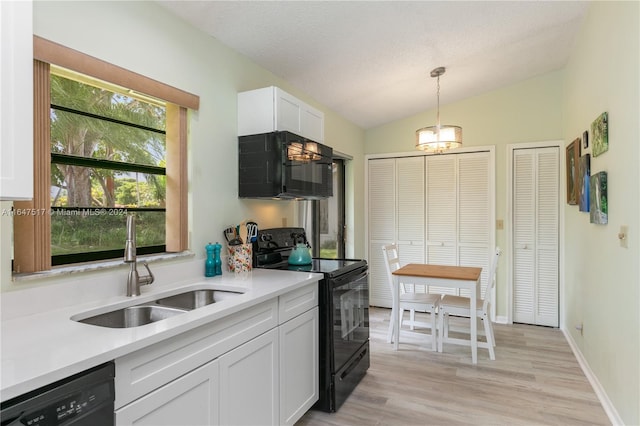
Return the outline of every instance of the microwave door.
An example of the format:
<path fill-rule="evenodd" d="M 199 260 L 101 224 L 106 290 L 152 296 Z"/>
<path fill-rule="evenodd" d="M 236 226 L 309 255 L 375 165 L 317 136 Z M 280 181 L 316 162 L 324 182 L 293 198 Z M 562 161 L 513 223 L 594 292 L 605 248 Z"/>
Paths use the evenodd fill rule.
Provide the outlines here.
<path fill-rule="evenodd" d="M 284 151 L 285 155 L 284 161 L 283 180 L 286 192 L 289 194 L 306 198 L 324 198 L 332 196 L 332 185 L 333 181 L 332 172 L 332 149 L 326 146 L 304 139 L 287 140 Z"/>

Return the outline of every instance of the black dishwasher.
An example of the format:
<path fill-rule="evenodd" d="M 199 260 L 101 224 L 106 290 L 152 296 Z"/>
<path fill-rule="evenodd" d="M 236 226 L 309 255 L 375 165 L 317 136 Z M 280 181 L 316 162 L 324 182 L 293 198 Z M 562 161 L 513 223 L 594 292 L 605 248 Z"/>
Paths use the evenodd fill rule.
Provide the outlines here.
<path fill-rule="evenodd" d="M 0 418 L 2 426 L 16 425 L 35 426 L 89 425 L 94 426 L 114 426 L 114 377 L 115 367 L 113 361 L 101 365 L 1 403 L 0 409 Z"/>

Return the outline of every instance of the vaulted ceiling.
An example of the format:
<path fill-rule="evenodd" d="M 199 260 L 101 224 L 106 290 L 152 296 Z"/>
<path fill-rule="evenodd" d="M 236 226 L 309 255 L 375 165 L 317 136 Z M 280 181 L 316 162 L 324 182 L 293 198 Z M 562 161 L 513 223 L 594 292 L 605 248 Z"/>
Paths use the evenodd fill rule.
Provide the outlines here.
<path fill-rule="evenodd" d="M 439 65 L 448 68 L 441 78 L 441 105 L 480 94 L 562 68 L 567 63 L 573 41 L 590 3 L 582 1 L 260 1 L 160 1 L 163 6 L 291 84 L 366 130 L 436 106 L 436 81 L 428 74 Z"/>

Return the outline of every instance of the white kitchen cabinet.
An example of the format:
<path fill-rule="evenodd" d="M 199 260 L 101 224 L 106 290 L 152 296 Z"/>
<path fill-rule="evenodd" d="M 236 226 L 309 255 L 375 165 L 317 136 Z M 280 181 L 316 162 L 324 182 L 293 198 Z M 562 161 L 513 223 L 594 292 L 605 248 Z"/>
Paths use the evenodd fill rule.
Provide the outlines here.
<path fill-rule="evenodd" d="M 32 1 L 0 1 L 0 200 L 28 200 L 33 198 L 33 46 Z"/>
<path fill-rule="evenodd" d="M 115 412 L 117 426 L 137 425 L 141 426 L 210 425 L 219 425 L 219 361 L 215 360 L 206 364 L 144 396 Z"/>
<path fill-rule="evenodd" d="M 116 359 L 115 407 L 119 408 L 237 347 L 246 342 L 278 326 L 278 299 L 272 299 L 195 329 L 189 331 L 169 340 L 163 341 Z"/>
<path fill-rule="evenodd" d="M 191 424 L 212 425 L 258 425 L 295 423 L 318 399 L 319 352 L 318 283 L 314 282 L 207 324 L 116 359 L 115 404 L 118 425 L 187 425 Z"/>
<path fill-rule="evenodd" d="M 275 86 L 271 86 L 259 89 L 238 93 L 238 136 L 266 133 L 274 131 L 288 131 L 317 142 L 324 142 L 324 117 L 323 113 Z"/>
<path fill-rule="evenodd" d="M 277 425 L 279 421 L 279 361 L 278 330 L 274 329 L 221 356 L 219 360 L 220 372 L 220 423 L 224 425 Z"/>
<path fill-rule="evenodd" d="M 318 307 L 299 315 L 279 326 L 280 362 L 280 425 L 292 425 L 318 400 L 319 384 L 319 339 L 318 332 L 319 320 Z"/>

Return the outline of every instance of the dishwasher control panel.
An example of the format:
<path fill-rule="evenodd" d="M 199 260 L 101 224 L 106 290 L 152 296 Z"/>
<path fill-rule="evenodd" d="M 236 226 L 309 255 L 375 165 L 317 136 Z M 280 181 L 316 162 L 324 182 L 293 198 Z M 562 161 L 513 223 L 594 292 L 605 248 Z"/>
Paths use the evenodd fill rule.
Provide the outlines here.
<path fill-rule="evenodd" d="M 113 425 L 114 407 L 114 363 L 110 362 L 36 390 L 2 403 L 1 416 L 2 426 L 51 426 L 80 424 L 103 425 Z"/>

